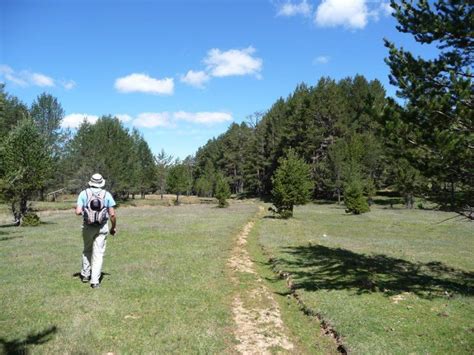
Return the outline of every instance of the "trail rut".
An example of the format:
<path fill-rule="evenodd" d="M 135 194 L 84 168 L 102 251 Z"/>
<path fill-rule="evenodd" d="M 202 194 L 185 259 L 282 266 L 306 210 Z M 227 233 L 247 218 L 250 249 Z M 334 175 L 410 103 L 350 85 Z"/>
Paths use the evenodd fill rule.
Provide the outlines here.
<path fill-rule="evenodd" d="M 245 281 L 247 287 L 240 287 L 239 293 L 234 296 L 232 307 L 233 316 L 235 324 L 235 329 L 234 334 L 238 342 L 234 349 L 241 354 L 270 354 L 272 350 L 283 350 L 290 351 L 294 349 L 294 345 L 287 335 L 287 330 L 282 320 L 279 306 L 272 294 L 265 285 L 263 281 L 257 274 L 253 263 L 247 250 L 247 239 L 250 232 L 254 226 L 255 221 L 249 221 L 242 230 L 238 237 L 228 262 L 228 266 L 231 271 L 231 278 L 235 285 L 239 283 L 239 274 L 250 274 L 254 275 L 249 282 Z M 260 214 L 264 209 L 260 207 Z"/>

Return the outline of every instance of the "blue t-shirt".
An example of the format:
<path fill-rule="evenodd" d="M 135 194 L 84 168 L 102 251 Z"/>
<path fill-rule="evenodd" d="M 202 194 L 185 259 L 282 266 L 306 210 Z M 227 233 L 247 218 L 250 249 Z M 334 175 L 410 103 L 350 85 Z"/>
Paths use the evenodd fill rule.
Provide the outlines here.
<path fill-rule="evenodd" d="M 82 207 L 86 206 L 87 202 L 87 195 L 86 190 L 82 190 L 78 197 L 77 204 L 78 207 Z M 104 203 L 106 208 L 115 207 L 116 203 L 111 195 L 107 190 L 104 199 Z M 97 188 L 91 187 L 92 188 L 87 188 L 91 190 L 92 190 L 93 193 L 97 195 L 102 190 L 101 188 Z"/>

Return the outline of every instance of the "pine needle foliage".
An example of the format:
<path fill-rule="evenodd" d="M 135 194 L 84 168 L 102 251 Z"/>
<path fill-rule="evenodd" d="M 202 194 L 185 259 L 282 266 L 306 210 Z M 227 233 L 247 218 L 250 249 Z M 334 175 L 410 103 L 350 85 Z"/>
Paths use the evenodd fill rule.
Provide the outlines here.
<path fill-rule="evenodd" d="M 363 190 L 362 185 L 358 179 L 354 179 L 348 183 L 345 188 L 344 193 L 344 202 L 346 206 L 346 213 L 359 214 L 365 213 L 370 211 L 370 209 L 367 201 L 363 194 Z"/>
<path fill-rule="evenodd" d="M 228 183 L 225 178 L 222 174 L 218 174 L 217 176 L 216 187 L 216 191 L 215 196 L 218 200 L 218 207 L 223 208 L 228 207 L 229 203 L 227 201 L 228 198 L 230 198 L 231 194 L 230 188 Z"/>
<path fill-rule="evenodd" d="M 310 176 L 310 168 L 296 153 L 293 149 L 289 149 L 286 156 L 279 159 L 279 166 L 272 179 L 273 185 L 272 193 L 274 205 L 278 214 L 283 218 L 289 218 L 293 216 L 293 209 L 295 205 L 302 205 L 308 202 L 314 186 Z"/>

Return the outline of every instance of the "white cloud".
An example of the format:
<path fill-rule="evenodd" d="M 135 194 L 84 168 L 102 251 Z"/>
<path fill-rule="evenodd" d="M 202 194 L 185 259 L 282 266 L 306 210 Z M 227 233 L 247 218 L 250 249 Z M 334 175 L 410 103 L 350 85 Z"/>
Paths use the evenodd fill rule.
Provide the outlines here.
<path fill-rule="evenodd" d="M 55 86 L 54 79 L 43 74 L 39 73 L 28 73 L 30 80 L 32 84 L 37 86 L 44 87 L 50 87 Z"/>
<path fill-rule="evenodd" d="M 179 121 L 182 121 L 194 124 L 209 125 L 232 121 L 232 114 L 225 112 L 194 112 L 179 111 L 175 112 L 149 112 L 141 113 L 134 119 L 132 123 L 134 127 L 151 128 L 159 127 L 166 128 L 176 128 Z M 121 116 L 131 117 L 125 114 L 120 115 L 115 115 L 116 117 Z"/>
<path fill-rule="evenodd" d="M 155 79 L 145 74 L 134 73 L 127 76 L 116 79 L 115 84 L 115 88 L 120 92 L 124 93 L 135 92 L 139 92 L 155 94 L 168 95 L 172 95 L 174 91 L 174 78 Z"/>
<path fill-rule="evenodd" d="M 72 80 L 69 80 L 65 81 L 61 81 L 61 85 L 67 90 L 70 90 L 74 88 L 75 86 L 76 88 L 76 82 Z"/>
<path fill-rule="evenodd" d="M 175 112 L 173 116 L 177 120 L 182 120 L 188 122 L 202 124 L 213 124 L 225 122 L 232 121 L 232 115 L 228 113 L 224 112 L 200 112 L 194 113 L 179 111 L 180 112 Z"/>
<path fill-rule="evenodd" d="M 78 128 L 83 121 L 85 120 L 90 123 L 93 124 L 97 121 L 99 117 L 95 115 L 86 114 L 80 113 L 71 113 L 73 114 L 66 115 L 63 120 L 61 124 L 62 129 L 63 128 Z"/>
<path fill-rule="evenodd" d="M 0 75 L 6 80 L 23 87 L 28 86 L 28 83 L 23 79 L 17 76 L 12 68 L 6 65 L 0 65 Z"/>
<path fill-rule="evenodd" d="M 32 72 L 25 70 L 17 72 L 10 67 L 6 65 L 0 65 L 0 76 L 3 76 L 4 79 L 14 84 L 22 87 L 33 86 L 47 87 L 51 87 L 55 86 L 55 80 L 47 75 L 40 73 Z"/>
<path fill-rule="evenodd" d="M 150 112 L 145 112 L 147 113 L 142 113 L 138 115 L 136 119 L 133 121 L 133 125 L 139 127 L 147 128 L 162 127 L 169 127 L 173 126 L 169 112 L 154 113 Z"/>
<path fill-rule="evenodd" d="M 199 88 L 204 88 L 204 84 L 210 80 L 209 76 L 206 72 L 202 71 L 196 71 L 190 70 L 183 76 L 181 76 L 181 82 L 183 82 L 189 85 Z"/>
<path fill-rule="evenodd" d="M 287 2 L 279 5 L 277 16 L 283 16 L 288 17 L 292 16 L 301 15 L 306 17 L 310 17 L 312 10 L 312 6 L 306 1 L 308 0 L 304 0 L 297 4 L 291 2 Z"/>
<path fill-rule="evenodd" d="M 133 118 L 130 115 L 126 114 L 115 114 L 114 117 L 115 117 L 122 122 L 124 122 L 124 123 L 132 121 Z"/>
<path fill-rule="evenodd" d="M 316 10 L 315 19 L 316 24 L 322 27 L 331 27 L 342 26 L 353 29 L 362 29 L 367 25 L 369 13 L 365 0 L 323 0 Z"/>
<path fill-rule="evenodd" d="M 381 14 L 388 16 L 392 13 L 393 9 L 390 7 L 390 3 L 384 0 L 322 0 L 321 4 L 317 7 L 314 20 L 317 25 L 323 27 L 333 27 L 342 26 L 351 29 L 363 29 L 368 23 L 370 18 L 371 20 L 378 21 Z"/>
<path fill-rule="evenodd" d="M 215 77 L 222 77 L 238 75 L 254 75 L 258 78 L 261 77 L 260 72 L 262 69 L 262 59 L 251 56 L 256 52 L 254 48 L 251 46 L 243 50 L 233 49 L 226 51 L 222 51 L 219 49 L 211 49 L 204 60 L 204 62 L 207 66 L 207 69 L 210 74 Z"/>
<path fill-rule="evenodd" d="M 328 56 L 319 56 L 315 58 L 314 57 L 313 64 L 326 64 L 330 61 L 330 57 Z"/>

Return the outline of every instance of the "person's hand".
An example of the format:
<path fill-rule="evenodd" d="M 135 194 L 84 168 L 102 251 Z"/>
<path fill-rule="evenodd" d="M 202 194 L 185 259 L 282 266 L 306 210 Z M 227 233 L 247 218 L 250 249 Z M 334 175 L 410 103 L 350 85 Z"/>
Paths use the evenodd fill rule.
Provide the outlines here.
<path fill-rule="evenodd" d="M 117 232 L 117 231 L 116 227 L 112 228 L 111 227 L 110 231 L 109 231 L 112 236 L 114 236 Z"/>

